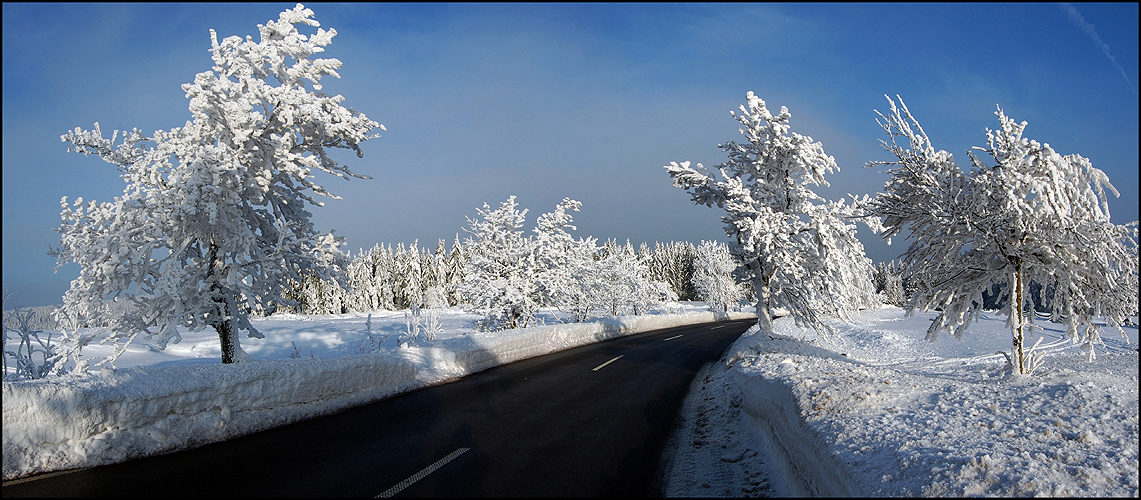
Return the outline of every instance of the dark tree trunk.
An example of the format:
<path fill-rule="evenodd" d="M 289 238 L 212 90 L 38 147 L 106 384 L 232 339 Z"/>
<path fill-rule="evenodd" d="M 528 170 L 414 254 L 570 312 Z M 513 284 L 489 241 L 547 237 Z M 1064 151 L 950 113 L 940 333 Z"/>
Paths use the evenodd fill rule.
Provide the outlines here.
<path fill-rule="evenodd" d="M 221 287 L 216 282 L 211 284 L 211 290 L 217 302 L 219 317 L 217 321 L 211 325 L 217 332 L 219 336 L 222 360 L 223 365 L 237 362 L 238 341 L 237 333 L 234 327 L 233 316 L 229 301 Z M 223 275 L 223 262 L 218 256 L 218 247 L 212 239 L 210 245 L 210 258 L 211 264 L 209 276 L 213 278 Z"/>
<path fill-rule="evenodd" d="M 236 362 L 237 342 L 236 333 L 233 327 L 233 321 L 228 319 L 213 325 L 219 336 L 221 349 L 222 363 L 227 364 Z"/>

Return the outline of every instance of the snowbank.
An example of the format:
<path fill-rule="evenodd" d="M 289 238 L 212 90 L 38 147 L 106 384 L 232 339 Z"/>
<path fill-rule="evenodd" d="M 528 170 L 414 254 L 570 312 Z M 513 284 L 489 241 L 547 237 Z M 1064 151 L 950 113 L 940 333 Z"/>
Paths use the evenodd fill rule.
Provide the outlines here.
<path fill-rule="evenodd" d="M 866 313 L 854 325 L 839 325 L 839 336 L 829 343 L 783 319 L 776 321 L 774 337 L 758 334 L 755 327 L 740 338 L 730 351 L 728 376 L 740 387 L 746 415 L 766 439 L 770 464 L 787 479 L 790 493 L 797 496 L 1138 496 L 1138 361 L 1136 328 L 1129 329 L 1131 343 L 1112 333 L 1092 363 L 1087 354 L 1063 339 L 1061 329 L 1047 324 L 1043 332 L 1046 361 L 1032 376 L 1013 376 L 1004 371 L 1005 358 L 994 351 L 1010 348 L 1004 318 L 985 317 L 964 339 L 942 338 L 933 343 L 922 340 L 930 314 L 907 319 L 897 307 Z"/>
<path fill-rule="evenodd" d="M 581 323 L 547 325 L 511 331 L 453 334 L 425 344 L 367 354 L 344 354 L 352 342 L 320 334 L 332 327 L 300 318 L 270 318 L 266 324 L 289 322 L 296 336 L 327 346 L 336 357 L 261 360 L 231 365 L 217 365 L 217 357 L 159 363 L 167 366 L 139 365 L 87 375 L 71 375 L 42 381 L 3 382 L 3 480 L 49 471 L 103 465 L 207 444 L 327 414 L 507 363 L 598 341 L 651 330 L 720 320 L 756 317 L 745 313 L 692 312 L 602 319 Z M 140 348 L 141 353 L 124 355 L 119 365 L 137 363 L 154 356 Z M 186 352 L 202 355 L 202 346 L 218 343 L 208 338 L 196 345 L 184 339 Z M 248 342 L 245 349 L 253 354 L 272 351 Z M 388 321 L 387 326 L 395 332 L 397 321 Z M 352 327 L 359 330 L 360 317 Z"/>

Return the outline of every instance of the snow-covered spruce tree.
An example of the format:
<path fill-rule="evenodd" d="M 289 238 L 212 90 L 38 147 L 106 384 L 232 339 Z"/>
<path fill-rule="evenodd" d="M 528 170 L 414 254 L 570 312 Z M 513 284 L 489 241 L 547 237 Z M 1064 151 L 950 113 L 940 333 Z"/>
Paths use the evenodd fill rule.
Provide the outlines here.
<path fill-rule="evenodd" d="M 736 304 L 743 298 L 744 294 L 734 276 L 737 266 L 731 255 L 727 246 L 723 243 L 711 241 L 703 241 L 697 246 L 696 257 L 693 264 L 694 269 L 693 280 L 699 299 L 707 302 L 711 310 L 718 312 L 728 312 L 730 306 Z"/>
<path fill-rule="evenodd" d="M 575 321 L 582 321 L 589 314 L 591 289 L 589 284 L 596 246 L 594 239 L 577 240 L 568 232 L 575 230 L 572 215 L 567 211 L 578 211 L 582 203 L 565 197 L 556 207 L 555 211 L 539 215 L 532 239 L 537 273 L 535 277 L 540 304 L 544 306 L 554 306 L 572 315 Z"/>
<path fill-rule="evenodd" d="M 104 138 L 97 123 L 93 131 L 76 130 L 61 137 L 78 153 L 95 154 L 118 167 L 127 185 L 122 196 L 109 203 L 62 200 L 60 248 L 52 250 L 61 264 L 77 262 L 82 270 L 64 297 L 63 313 L 109 324 L 112 331 L 105 340 L 118 343 L 110 363 L 139 335 L 152 339 L 159 349 L 179 339 L 178 328 L 214 328 L 219 334 L 223 364 L 243 360 L 237 330 L 261 337 L 248 321 L 249 311 L 281 300 L 290 282 L 301 282 L 306 275 L 321 276 L 325 268 L 318 259 L 322 243 L 310 220 L 309 204 L 321 206 L 315 195 L 335 197 L 313 181 L 313 169 L 343 178 L 362 178 L 328 156 L 332 148 L 349 149 L 362 156 L 360 145 L 379 124 L 341 104 L 345 98 L 321 93 L 321 77 L 338 76 L 339 60 L 310 58 L 329 44 L 337 31 L 320 29 L 308 36 L 298 31 L 297 25 L 319 26 L 311 11 L 300 4 L 259 28 L 260 41 L 232 36 L 219 42 L 211 30 L 213 69 L 196 75 L 193 83 L 184 85 L 192 117 L 184 126 L 146 136 L 136 129 L 125 134 L 121 143 Z"/>
<path fill-rule="evenodd" d="M 367 312 L 381 310 L 391 310 L 395 309 L 392 284 L 393 262 L 391 249 L 376 244 L 366 252 L 358 254 L 350 266 L 351 271 L 349 276 L 355 312 Z"/>
<path fill-rule="evenodd" d="M 987 130 L 987 148 L 973 148 L 989 155 L 992 165 L 970 152 L 971 168 L 966 173 L 947 151 L 936 151 L 920 125 L 900 99 L 900 107 L 889 97 L 891 112 L 879 122 L 889 139 L 880 141 L 895 160 L 869 163 L 871 167 L 885 165 L 891 177 L 882 194 L 869 205 L 873 213 L 884 218 L 885 238 L 905 232 L 912 241 L 902 260 L 906 276 L 925 275 L 908 301 L 908 310 L 940 310 L 927 333 L 931 340 L 941 331 L 950 331 L 960 338 L 983 308 L 983 291 L 1000 290 L 1006 299 L 1002 306 L 1012 332 L 1011 364 L 1015 373 L 1028 374 L 1035 366 L 1024 346 L 1031 302 L 1028 292 L 1031 281 L 1053 285 L 1053 296 L 1049 304 L 1051 320 L 1066 323 L 1068 338 L 1085 341 L 1093 357 L 1093 346 L 1100 342 L 1099 317 L 1119 329 L 1138 308 L 1138 265 L 1137 222 L 1121 225 L 1111 224 L 1105 190 L 1118 194 L 1105 174 L 1080 155 L 1061 156 L 1048 145 L 1022 137 L 1027 122 L 1017 123 L 998 109 L 999 130 Z"/>
<path fill-rule="evenodd" d="M 423 260 L 427 263 L 422 267 L 425 271 L 425 277 L 424 281 L 426 294 L 428 290 L 435 288 L 440 293 L 440 297 L 435 297 L 430 301 L 425 297 L 425 304 L 430 302 L 437 305 L 431 307 L 438 307 L 445 308 L 449 306 L 446 296 L 447 270 L 447 254 L 446 241 L 439 238 L 435 251 L 432 253 L 425 252 Z"/>
<path fill-rule="evenodd" d="M 898 263 L 894 260 L 886 263 L 882 262 L 876 264 L 876 270 L 874 276 L 874 284 L 876 293 L 880 295 L 881 299 L 884 303 L 902 307 L 906 303 L 905 296 L 904 279 Z"/>
<path fill-rule="evenodd" d="M 780 114 L 772 116 L 764 101 L 749 92 L 740 114 L 731 113 L 742 126 L 740 130 L 747 140 L 743 145 L 730 141 L 719 146 L 730 158 L 719 167 L 720 178 L 699 164 L 694 168 L 687 162 L 665 165 L 676 187 L 687 190 L 696 204 L 721 207 L 725 212 L 722 221 L 742 277 L 752 282 L 757 298 L 756 312 L 760 329 L 768 333 L 772 326 L 772 310 L 776 307 L 786 307 L 798 324 L 810 326 L 828 336 L 833 330 L 821 319 L 826 315 L 844 318 L 861 308 L 873 306 L 872 266 L 855 234 L 855 209 L 841 201 L 829 203 L 811 190 L 810 185 L 828 185 L 823 176 L 838 169 L 833 158 L 825 154 L 821 143 L 812 142 L 811 137 L 789 132 L 789 112 L 782 106 Z M 862 219 L 875 228 L 876 220 Z"/>
<path fill-rule="evenodd" d="M 538 307 L 535 274 L 536 265 L 530 239 L 523 236 L 522 227 L 528 210 L 518 211 L 515 196 L 511 196 L 494 211 L 485 203 L 482 209 L 477 209 L 480 218 L 467 218 L 470 227 L 464 229 L 470 234 L 464 246 L 467 256 L 460 292 L 468 309 L 482 317 L 477 326 L 485 332 L 526 327 L 533 318 Z"/>
<path fill-rule="evenodd" d="M 466 262 L 466 250 L 457 234 L 453 243 L 452 249 L 448 254 L 446 261 L 446 270 L 445 293 L 450 306 L 460 305 L 462 301 L 460 290 L 462 284 L 464 267 Z"/>
<path fill-rule="evenodd" d="M 403 262 L 403 269 L 402 276 L 404 277 L 403 286 L 400 295 L 406 308 L 419 308 L 423 307 L 425 287 L 423 281 L 423 275 L 421 253 L 418 247 L 418 240 L 414 240 L 404 257 Z"/>
<path fill-rule="evenodd" d="M 382 309 L 379 299 L 379 295 L 376 291 L 376 279 L 377 267 L 374 258 L 375 252 L 379 251 L 378 244 L 366 251 L 360 250 L 351 260 L 347 267 L 346 271 L 349 287 L 347 300 L 348 308 L 353 312 L 370 312 Z"/>
<path fill-rule="evenodd" d="M 683 241 L 663 243 L 656 242 L 653 249 L 643 252 L 648 255 L 647 264 L 651 279 L 668 283 L 680 301 L 698 300 L 693 282 L 694 262 L 696 255 L 696 248 L 692 243 Z"/>

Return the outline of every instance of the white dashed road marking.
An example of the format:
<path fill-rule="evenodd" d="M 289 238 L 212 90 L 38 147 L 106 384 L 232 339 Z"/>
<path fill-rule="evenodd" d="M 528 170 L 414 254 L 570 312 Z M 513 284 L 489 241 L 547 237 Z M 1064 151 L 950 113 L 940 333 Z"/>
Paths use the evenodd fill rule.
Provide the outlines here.
<path fill-rule="evenodd" d="M 592 371 L 597 371 L 602 368 L 615 361 L 622 357 L 624 355 L 620 355 L 616 357 L 592 369 Z"/>
<path fill-rule="evenodd" d="M 678 335 L 664 339 L 663 340 L 663 341 L 667 341 L 679 338 L 683 336 L 684 335 Z"/>
<path fill-rule="evenodd" d="M 378 495 L 374 498 L 389 498 L 443 466 L 469 450 L 469 448 L 461 447 L 443 458 L 425 468 L 408 478 Z"/>

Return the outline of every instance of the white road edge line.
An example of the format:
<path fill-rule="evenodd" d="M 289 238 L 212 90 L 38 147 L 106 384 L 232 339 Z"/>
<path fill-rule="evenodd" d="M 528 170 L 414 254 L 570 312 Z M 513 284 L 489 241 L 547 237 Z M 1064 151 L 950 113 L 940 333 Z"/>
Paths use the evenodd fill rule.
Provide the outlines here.
<path fill-rule="evenodd" d="M 597 371 L 622 357 L 624 355 L 620 355 L 616 357 L 592 369 L 592 371 Z"/>
<path fill-rule="evenodd" d="M 425 468 L 408 478 L 373 498 L 389 498 L 443 466 L 450 462 L 470 449 L 471 448 L 461 447 L 451 453 L 443 458 Z"/>
<path fill-rule="evenodd" d="M 663 341 L 667 341 L 683 337 L 683 335 L 678 335 L 664 339 L 663 340 Z"/>

